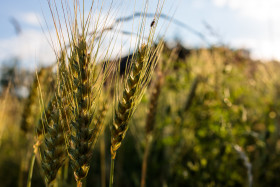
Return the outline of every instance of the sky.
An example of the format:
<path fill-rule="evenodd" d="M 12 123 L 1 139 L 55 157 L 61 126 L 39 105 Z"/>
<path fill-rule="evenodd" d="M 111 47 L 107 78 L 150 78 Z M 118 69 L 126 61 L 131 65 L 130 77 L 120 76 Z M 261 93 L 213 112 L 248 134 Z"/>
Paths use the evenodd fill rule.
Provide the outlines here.
<path fill-rule="evenodd" d="M 167 20 L 160 19 L 158 27 L 158 35 L 165 37 L 168 41 L 178 37 L 186 47 L 206 47 L 210 45 L 220 44 L 224 44 L 234 48 L 245 48 L 250 50 L 253 58 L 266 60 L 275 59 L 280 60 L 280 20 L 280 0 L 165 0 L 162 13 L 171 16 L 175 19 L 187 25 L 205 36 L 206 42 L 189 30 Z M 55 59 L 54 51 L 50 43 L 49 33 L 51 33 L 52 39 L 55 40 L 55 32 L 49 8 L 46 0 L 0 0 L 0 63 L 7 61 L 13 57 L 18 58 L 24 66 L 34 67 L 48 64 Z M 118 17 L 131 15 L 135 11 L 143 10 L 144 7 L 143 0 L 132 0 L 112 1 L 106 0 L 102 9 L 103 19 L 109 11 L 111 21 Z M 125 22 L 121 24 L 121 30 L 131 31 L 131 29 L 137 30 L 136 25 L 130 22 Z M 131 36 L 122 36 L 118 42 L 119 47 L 125 45 L 120 40 L 131 43 Z M 148 12 L 153 12 L 157 6 L 157 0 L 150 0 Z M 13 23 L 15 19 L 20 27 L 20 34 L 17 33 Z M 96 9 L 101 8 L 101 3 L 97 3 Z M 154 19 L 152 18 L 147 18 L 149 23 Z M 109 5 L 113 2 L 111 9 Z"/>

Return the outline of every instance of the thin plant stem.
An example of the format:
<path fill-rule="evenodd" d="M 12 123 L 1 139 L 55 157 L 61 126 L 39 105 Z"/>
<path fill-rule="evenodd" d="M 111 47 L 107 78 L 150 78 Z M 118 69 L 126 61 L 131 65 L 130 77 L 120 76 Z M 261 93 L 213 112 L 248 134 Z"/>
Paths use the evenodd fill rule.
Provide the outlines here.
<path fill-rule="evenodd" d="M 79 180 L 77 182 L 77 187 L 82 187 L 82 182 L 83 181 Z"/>
<path fill-rule="evenodd" d="M 106 187 L 106 167 L 105 152 L 105 138 L 103 133 L 100 138 L 101 138 L 100 143 L 100 153 L 101 161 L 100 159 L 101 165 L 101 185 L 102 187 Z"/>
<path fill-rule="evenodd" d="M 147 166 L 148 158 L 150 147 L 152 140 L 152 138 L 148 137 L 147 137 L 146 141 L 146 145 L 143 159 L 142 166 L 141 182 L 141 187 L 145 187 L 146 186 L 146 182 Z"/>
<path fill-rule="evenodd" d="M 23 180 L 24 176 L 24 158 L 21 159 L 20 170 L 19 174 L 18 185 L 19 187 L 23 187 L 25 185 L 23 184 L 24 178 Z"/>
<path fill-rule="evenodd" d="M 29 171 L 27 185 L 27 187 L 31 187 L 31 183 L 33 172 L 33 171 L 35 160 L 36 157 L 34 156 L 36 156 L 35 153 L 34 153 L 31 159 L 31 161 Z"/>
<path fill-rule="evenodd" d="M 111 163 L 110 176 L 110 183 L 109 187 L 113 187 L 113 183 L 114 171 L 114 163 L 115 159 L 113 158 L 111 158 Z"/>
<path fill-rule="evenodd" d="M 68 172 L 69 164 L 69 160 L 67 160 L 64 167 L 64 178 L 63 176 L 65 182 L 66 180 L 67 182 L 68 176 Z"/>
<path fill-rule="evenodd" d="M 58 171 L 57 176 L 56 178 L 54 187 L 58 187 L 62 185 L 63 178 L 63 174 L 62 169 L 61 167 Z"/>

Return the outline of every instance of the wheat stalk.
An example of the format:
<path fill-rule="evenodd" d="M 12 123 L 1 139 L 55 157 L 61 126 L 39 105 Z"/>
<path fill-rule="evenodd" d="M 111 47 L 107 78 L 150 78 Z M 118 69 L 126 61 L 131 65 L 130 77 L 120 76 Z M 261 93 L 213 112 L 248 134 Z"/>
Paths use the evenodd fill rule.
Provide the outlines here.
<path fill-rule="evenodd" d="M 171 68 L 170 66 L 172 61 L 173 63 L 178 57 L 177 50 L 176 48 L 172 50 L 170 55 L 167 61 L 163 60 L 163 58 L 160 58 L 160 62 L 158 66 L 156 79 L 155 79 L 153 87 L 151 93 L 150 98 L 149 109 L 147 114 L 145 127 L 146 133 L 146 144 L 142 165 L 141 183 L 141 187 L 145 187 L 146 185 L 146 180 L 147 166 L 149 153 L 152 141 L 153 141 L 153 133 L 155 126 L 157 110 L 158 102 L 159 98 L 165 78 L 169 72 Z"/>

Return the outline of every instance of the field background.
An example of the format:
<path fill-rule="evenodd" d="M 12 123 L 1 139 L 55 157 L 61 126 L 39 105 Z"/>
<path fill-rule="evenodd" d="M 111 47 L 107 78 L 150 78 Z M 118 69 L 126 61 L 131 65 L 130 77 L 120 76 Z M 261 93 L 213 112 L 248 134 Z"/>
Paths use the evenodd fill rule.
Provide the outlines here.
<path fill-rule="evenodd" d="M 154 0 L 146 11 L 145 30 L 140 37 L 135 34 L 141 21 L 141 14 L 137 11 L 143 11 L 145 5 L 136 0 L 134 4 L 120 2 L 111 4 L 105 1 L 103 13 L 93 12 L 93 24 L 88 29 L 98 28 L 98 21 L 106 28 L 104 44 L 99 48 L 102 54 L 98 63 L 106 61 L 102 56 L 112 49 L 112 55 L 109 63 L 113 64 L 117 58 L 122 59 L 122 68 L 119 72 L 115 66 L 112 71 L 116 77 L 109 77 L 107 82 L 100 89 L 101 95 L 97 100 L 96 120 L 104 127 L 94 148 L 88 175 L 82 186 L 109 186 L 111 131 L 117 103 L 114 93 L 119 78 L 123 75 L 126 59 L 131 51 L 139 52 L 143 45 L 137 49 L 135 43 L 144 43 L 147 33 L 157 26 L 154 42 L 158 47 L 163 41 L 163 48 L 156 59 L 158 63 L 141 101 L 128 124 L 129 128 L 116 156 L 114 182 L 115 187 L 128 187 L 141 186 L 141 177 L 146 174 L 146 187 L 178 187 L 182 186 L 201 187 L 247 186 L 251 187 L 280 186 L 280 84 L 279 80 L 280 70 L 280 41 L 279 12 L 280 4 L 276 1 L 258 0 L 238 0 L 184 1 L 180 3 L 166 0 L 159 22 L 154 14 L 159 5 Z M 0 4 L 0 85 L 0 187 L 27 187 L 28 175 L 32 173 L 32 186 L 45 186 L 39 148 L 42 142 L 36 135 L 44 109 L 56 92 L 57 85 L 61 86 L 58 80 L 54 51 L 60 54 L 60 48 L 55 45 L 51 46 L 50 40 L 62 39 L 62 35 L 67 36 L 65 26 L 70 23 L 64 23 L 58 30 L 61 38 L 57 37 L 53 21 L 61 17 L 63 8 L 57 11 L 57 17 L 53 20 L 47 2 L 42 2 L 41 8 L 32 1 L 25 1 L 14 0 Z M 51 186 L 60 187 L 77 186 L 68 157 L 58 172 L 57 177 Z M 35 158 L 34 171 L 31 170 L 32 158 Z M 99 10 L 101 5 L 97 4 L 94 10 Z M 103 70 L 99 63 L 97 70 Z M 55 10 L 55 6 L 51 4 L 51 10 Z M 106 23 L 106 16 L 111 21 Z M 116 40 L 109 38 L 116 35 Z M 70 107 L 75 102 L 68 102 Z M 115 42 L 117 46 L 109 46 Z M 104 116 L 103 122 L 98 121 Z M 36 157 L 31 157 L 35 151 Z"/>
<path fill-rule="evenodd" d="M 153 141 L 148 159 L 147 180 L 147 186 L 247 186 L 251 179 L 254 186 L 279 186 L 280 150 L 280 123 L 279 112 L 280 104 L 279 99 L 280 87 L 278 79 L 280 71 L 280 65 L 277 61 L 263 62 L 250 59 L 243 50 L 234 50 L 224 47 L 214 47 L 210 49 L 196 49 L 188 50 L 184 48 L 178 47 L 179 58 L 171 62 L 171 67 L 165 79 L 158 103 Z M 23 111 L 27 98 L 20 95 L 19 88 L 23 87 L 30 88 L 32 81 L 22 81 L 34 79 L 34 73 L 14 66 L 7 65 L 1 68 L 2 76 L 1 80 L 2 90 L 1 94 L 0 169 L 0 176 L 1 186 L 15 186 L 19 185 L 22 170 L 27 172 L 32 151 L 33 131 L 26 134 L 20 129 Z M 147 114 L 150 93 L 148 89 L 130 123 L 130 128 L 117 156 L 115 175 L 116 186 L 140 186 L 141 168 L 145 144 L 145 122 Z M 87 182 L 88 186 L 101 186 L 101 160 L 104 155 L 100 155 L 100 142 L 105 140 L 105 158 L 107 178 L 109 174 L 110 156 L 109 148 L 110 144 L 110 134 L 108 126 L 110 125 L 111 113 L 109 108 L 106 119 L 107 126 L 104 132 L 104 139 L 100 138 L 95 149 Z M 43 186 L 39 166 L 35 163 L 34 175 L 32 181 L 33 186 Z M 162 54 L 164 62 L 170 57 L 171 49 L 166 48 Z M 75 183 L 69 168 L 69 179 L 64 186 L 70 186 Z M 51 78 L 47 78 L 45 84 L 51 85 Z M 39 98 L 35 107 L 39 107 Z"/>

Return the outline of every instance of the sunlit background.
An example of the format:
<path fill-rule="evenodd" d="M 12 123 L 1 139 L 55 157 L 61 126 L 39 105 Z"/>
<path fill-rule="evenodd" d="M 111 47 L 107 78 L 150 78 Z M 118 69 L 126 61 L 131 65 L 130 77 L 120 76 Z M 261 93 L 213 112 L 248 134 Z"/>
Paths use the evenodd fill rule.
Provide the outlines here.
<path fill-rule="evenodd" d="M 81 5 L 84 0 L 0 0 L 0 187 L 19 186 L 44 186 L 44 180 L 59 171 L 53 186 L 67 187 L 76 185 L 73 171 L 77 169 L 76 162 L 68 162 L 78 155 L 72 147 L 89 138 L 91 132 L 97 139 L 90 163 L 82 166 L 85 170 L 90 167 L 84 186 L 109 186 L 109 176 L 114 172 L 115 187 L 148 186 L 280 186 L 279 170 L 280 166 L 280 84 L 279 80 L 280 66 L 280 0 L 165 0 L 159 21 L 154 14 L 164 0 L 94 0 L 92 12 L 90 8 L 92 0 L 85 0 L 84 13 Z M 87 47 L 93 50 L 86 50 L 78 38 L 82 34 L 69 31 L 74 24 L 74 12 L 78 15 L 77 28 L 81 30 L 82 15 L 92 15 L 88 30 L 91 34 L 85 34 Z M 66 154 L 64 165 L 59 169 L 52 161 L 58 161 L 56 152 L 62 150 Z M 146 50 L 148 32 L 156 30 L 150 50 Z M 115 158 L 113 144 L 117 147 L 121 145 L 116 156 L 115 169 L 110 169 L 111 158 Z M 78 153 L 82 152 L 88 143 L 82 142 Z M 92 122 L 88 130 L 85 125 L 90 118 Z M 78 156 L 83 161 L 89 154 Z M 74 34 L 74 39 L 67 39 L 70 34 Z M 63 137 L 65 141 L 52 140 Z M 96 38 L 92 36 L 93 32 L 97 33 Z M 158 43 L 163 37 L 164 43 Z M 80 130 L 85 138 L 79 135 Z M 79 10 L 74 10 L 76 4 Z"/>
<path fill-rule="evenodd" d="M 160 34 L 165 35 L 169 42 L 178 38 L 186 47 L 196 47 L 212 45 L 226 45 L 233 48 L 241 48 L 250 49 L 252 58 L 269 60 L 274 59 L 280 59 L 280 35 L 280 25 L 278 24 L 280 20 L 280 1 L 276 0 L 175 0 L 167 0 L 162 13 L 173 18 L 173 23 L 169 24 L 167 32 L 165 32 L 166 26 L 170 20 L 161 18 L 160 24 L 164 22 L 165 27 Z M 23 64 L 32 67 L 49 62 L 54 59 L 54 54 L 48 39 L 48 32 L 53 33 L 54 29 L 51 16 L 47 2 L 47 0 L 10 0 L 8 1 L 2 0 L 0 8 L 0 62 L 7 60 L 12 56 L 20 58 Z M 120 2 L 112 1 L 107 1 L 104 5 L 103 13 L 107 15 L 111 2 L 113 6 L 109 13 L 112 19 L 116 19 L 120 17 L 132 15 L 136 11 L 142 9 L 143 5 L 142 1 L 135 2 L 126 0 Z M 122 23 L 123 30 L 131 32 L 131 21 Z M 151 13 L 157 5 L 150 2 L 150 11 Z M 119 6 L 120 10 L 114 12 Z M 200 37 L 203 36 L 207 42 Z M 147 20 L 152 21 L 153 17 Z M 186 27 L 181 27 L 184 23 Z M 179 22 L 183 24 L 175 24 Z"/>

